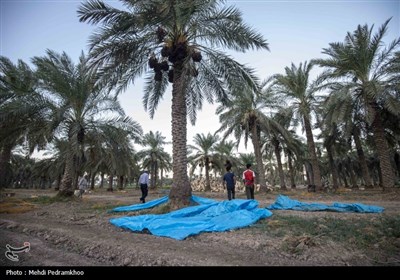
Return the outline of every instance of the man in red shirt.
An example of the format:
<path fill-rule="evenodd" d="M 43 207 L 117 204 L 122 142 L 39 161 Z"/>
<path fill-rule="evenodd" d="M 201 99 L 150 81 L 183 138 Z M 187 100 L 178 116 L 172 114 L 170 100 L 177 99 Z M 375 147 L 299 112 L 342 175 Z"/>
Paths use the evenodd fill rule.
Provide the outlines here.
<path fill-rule="evenodd" d="M 246 165 L 247 171 L 246 169 L 243 173 L 243 181 L 245 185 L 247 199 L 254 199 L 254 186 L 255 172 L 250 169 L 251 165 L 252 164 L 248 164 Z"/>

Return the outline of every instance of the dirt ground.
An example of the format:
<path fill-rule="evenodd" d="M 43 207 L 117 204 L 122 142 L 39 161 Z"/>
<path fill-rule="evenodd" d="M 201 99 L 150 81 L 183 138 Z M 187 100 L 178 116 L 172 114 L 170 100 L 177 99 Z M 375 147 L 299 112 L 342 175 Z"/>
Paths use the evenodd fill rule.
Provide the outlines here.
<path fill-rule="evenodd" d="M 55 195 L 55 190 L 40 190 L 8 189 L 2 191 L 0 203 L 0 265 L 4 267 L 31 266 L 232 266 L 400 266 L 400 192 L 383 193 L 378 190 L 355 190 L 341 189 L 336 193 L 309 193 L 303 189 L 283 191 L 276 190 L 271 193 L 255 193 L 260 207 L 265 207 L 273 203 L 280 193 L 304 202 L 315 202 L 328 203 L 337 202 L 350 203 L 357 202 L 385 207 L 385 212 L 378 214 L 284 211 L 273 211 L 273 216 L 248 227 L 227 232 L 205 233 L 189 237 L 182 241 L 156 236 L 143 232 L 134 232 L 116 227 L 109 222 L 109 218 L 141 214 L 139 213 L 110 213 L 106 211 L 118 206 L 135 204 L 139 202 L 140 193 L 137 189 L 109 192 L 99 189 L 87 194 L 81 199 L 65 202 L 44 203 L 45 199 Z M 25 241 L 30 243 L 30 251 L 18 253 L 19 261 L 12 261 L 5 257 L 7 245 L 14 247 L 22 247 Z M 354 224 L 360 224 L 361 243 L 356 234 L 346 235 L 348 230 L 342 228 Z M 196 195 L 222 200 L 226 198 L 226 193 L 195 193 Z M 150 191 L 147 201 L 167 195 L 165 190 Z M 382 220 L 390 222 L 384 228 L 376 229 L 372 227 Z M 327 228 L 338 230 L 333 235 L 325 234 Z M 310 223 L 309 231 L 301 232 L 302 226 Z M 245 198 L 245 193 L 239 193 L 236 198 Z M 366 238 L 368 231 L 371 231 L 370 239 Z"/>

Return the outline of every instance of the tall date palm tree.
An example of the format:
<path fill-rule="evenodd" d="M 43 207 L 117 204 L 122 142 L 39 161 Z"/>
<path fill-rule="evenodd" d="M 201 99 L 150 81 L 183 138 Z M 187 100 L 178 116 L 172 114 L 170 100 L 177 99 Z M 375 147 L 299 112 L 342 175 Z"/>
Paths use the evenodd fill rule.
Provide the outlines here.
<path fill-rule="evenodd" d="M 117 9 L 99 0 L 89 0 L 80 6 L 78 10 L 80 21 L 101 25 L 90 39 L 92 65 L 102 66 L 104 82 L 110 87 L 122 91 L 139 76 L 147 74 L 145 91 L 143 98 L 144 108 L 153 116 L 168 87 L 168 82 L 172 83 L 172 105 L 173 183 L 169 196 L 172 209 L 190 204 L 191 189 L 187 171 L 187 116 L 194 125 L 196 118 L 196 111 L 201 109 L 203 100 L 225 102 L 229 97 L 231 85 L 238 82 L 249 84 L 256 88 L 255 77 L 252 70 L 237 62 L 222 51 L 222 47 L 243 52 L 249 49 L 261 49 L 268 50 L 268 45 L 261 35 L 244 23 L 240 11 L 231 6 L 227 7 L 223 5 L 225 1 L 217 0 L 194 0 L 190 1 L 162 0 L 126 0 L 122 1 L 127 10 Z"/>
<path fill-rule="evenodd" d="M 373 136 L 380 163 L 380 169 L 382 176 L 381 186 L 385 189 L 389 189 L 393 187 L 395 183 L 395 175 L 391 163 L 389 146 L 385 137 L 385 124 L 382 118 L 382 112 L 384 108 L 395 115 L 400 116 L 400 102 L 396 94 L 394 88 L 398 87 L 399 71 L 393 71 L 399 63 L 399 56 L 400 38 L 397 38 L 384 48 L 383 38 L 388 29 L 389 19 L 380 27 L 376 34 L 372 34 L 373 26 L 370 28 L 366 25 L 359 25 L 353 33 L 348 32 L 345 38 L 344 42 L 330 43 L 328 48 L 323 48 L 323 54 L 327 54 L 328 58 L 313 61 L 326 69 L 321 75 L 320 80 L 324 85 L 328 87 L 338 82 L 348 89 L 348 93 L 352 95 L 364 105 L 363 109 L 365 118 L 371 126 L 373 132 Z"/>
<path fill-rule="evenodd" d="M 206 182 L 205 191 L 211 191 L 210 176 L 209 176 L 211 164 L 215 162 L 216 164 L 218 161 L 218 157 L 216 151 L 215 153 L 215 148 L 219 140 L 218 135 L 213 135 L 209 133 L 206 135 L 197 133 L 193 139 L 195 145 L 190 145 L 190 147 L 194 153 L 191 159 L 195 166 L 204 166 L 205 170 Z"/>
<path fill-rule="evenodd" d="M 151 181 L 150 182 L 150 188 L 155 189 L 157 185 L 158 173 L 159 169 L 163 166 L 168 166 L 170 157 L 170 155 L 165 151 L 163 146 L 168 143 L 159 131 L 155 132 L 151 131 L 143 136 L 142 145 L 145 148 L 138 152 L 138 156 L 143 159 L 142 164 L 143 169 L 149 169 Z"/>
<path fill-rule="evenodd" d="M 97 82 L 98 71 L 88 69 L 87 58 L 82 53 L 78 64 L 74 64 L 70 58 L 66 53 L 59 54 L 49 50 L 46 56 L 42 57 L 34 57 L 33 62 L 37 68 L 36 73 L 40 81 L 39 86 L 39 90 L 45 94 L 50 96 L 53 101 L 51 108 L 52 112 L 50 117 L 52 130 L 59 135 L 67 139 L 69 153 L 67 154 L 64 172 L 60 187 L 59 196 L 71 196 L 73 192 L 72 180 L 76 177 L 76 170 L 77 164 L 86 160 L 84 153 L 85 136 L 91 131 L 95 131 L 100 127 L 110 123 L 110 122 L 117 126 L 117 120 L 119 116 L 122 120 L 119 125 L 129 132 L 122 134 L 125 136 L 131 134 L 138 140 L 143 131 L 139 124 L 129 118 L 124 116 L 123 110 L 116 98 L 103 88 Z"/>
<path fill-rule="evenodd" d="M 298 67 L 293 64 L 289 67 L 285 67 L 285 74 L 278 74 L 274 76 L 275 80 L 274 90 L 278 93 L 285 95 L 292 101 L 292 107 L 295 113 L 295 117 L 302 120 L 302 124 L 306 134 L 308 150 L 311 159 L 312 171 L 311 183 L 316 186 L 317 190 L 322 190 L 321 174 L 319 164 L 317 157 L 313 133 L 312 130 L 312 114 L 315 114 L 317 102 L 315 96 L 315 89 L 310 82 L 309 79 L 310 72 L 313 65 L 306 62 L 304 64 L 300 63 Z"/>
<path fill-rule="evenodd" d="M 260 86 L 265 90 L 258 91 L 254 91 L 248 88 L 234 89 L 235 98 L 229 104 L 219 106 L 216 111 L 219 116 L 221 125 L 217 132 L 223 132 L 223 141 L 232 134 L 237 141 L 238 146 L 243 136 L 246 148 L 249 138 L 253 145 L 256 163 L 255 167 L 257 171 L 256 177 L 261 189 L 265 191 L 267 190 L 264 165 L 262 160 L 261 139 L 261 132 L 268 133 L 273 130 L 285 133 L 280 125 L 272 117 L 271 112 L 279 109 L 280 105 L 278 100 L 281 100 L 269 90 L 269 78 Z"/>
<path fill-rule="evenodd" d="M 4 187 L 8 187 L 11 182 L 11 169 L 10 162 L 12 155 L 12 151 L 16 146 L 27 142 L 29 146 L 29 152 L 33 153 L 34 149 L 38 147 L 43 149 L 49 136 L 47 122 L 49 112 L 48 107 L 49 101 L 37 91 L 37 80 L 34 72 L 24 61 L 20 60 L 15 64 L 8 58 L 0 56 L 0 188 Z"/>

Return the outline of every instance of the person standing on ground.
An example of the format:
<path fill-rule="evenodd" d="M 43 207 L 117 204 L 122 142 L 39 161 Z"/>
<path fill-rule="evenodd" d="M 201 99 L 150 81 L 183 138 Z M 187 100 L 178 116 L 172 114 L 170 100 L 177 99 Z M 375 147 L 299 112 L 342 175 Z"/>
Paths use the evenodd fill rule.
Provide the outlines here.
<path fill-rule="evenodd" d="M 250 169 L 251 165 L 252 164 L 247 164 L 246 167 L 247 168 L 243 173 L 243 181 L 245 185 L 245 187 L 247 199 L 254 199 L 254 183 L 255 175 L 254 171 Z"/>
<path fill-rule="evenodd" d="M 79 181 L 78 184 L 79 189 L 79 193 L 78 197 L 82 198 L 83 195 L 88 187 L 89 182 L 88 181 L 88 175 L 83 176 Z"/>
<path fill-rule="evenodd" d="M 144 203 L 145 203 L 145 198 L 147 197 L 148 191 L 149 176 L 147 172 L 148 171 L 143 171 L 139 178 L 139 183 L 141 190 L 142 195 L 140 199 L 141 202 Z"/>
<path fill-rule="evenodd" d="M 235 176 L 233 172 L 231 172 L 231 168 L 232 167 L 228 166 L 226 168 L 227 173 L 224 175 L 223 180 L 225 182 L 227 190 L 228 196 L 228 200 L 235 199 Z"/>

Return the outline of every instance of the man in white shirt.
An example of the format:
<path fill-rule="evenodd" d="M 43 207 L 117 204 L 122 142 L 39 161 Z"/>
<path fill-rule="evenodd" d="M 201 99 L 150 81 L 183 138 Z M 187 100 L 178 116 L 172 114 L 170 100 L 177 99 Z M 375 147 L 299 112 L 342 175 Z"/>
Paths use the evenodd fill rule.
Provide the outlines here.
<path fill-rule="evenodd" d="M 80 179 L 78 183 L 79 189 L 79 193 L 78 197 L 82 198 L 83 192 L 84 194 L 88 187 L 89 182 L 88 184 L 88 176 L 86 175 L 84 176 Z"/>
<path fill-rule="evenodd" d="M 141 202 L 144 203 L 145 203 L 145 198 L 147 197 L 148 191 L 149 176 L 147 172 L 148 171 L 143 171 L 139 178 L 139 184 L 141 189 L 142 195 L 140 199 Z"/>

